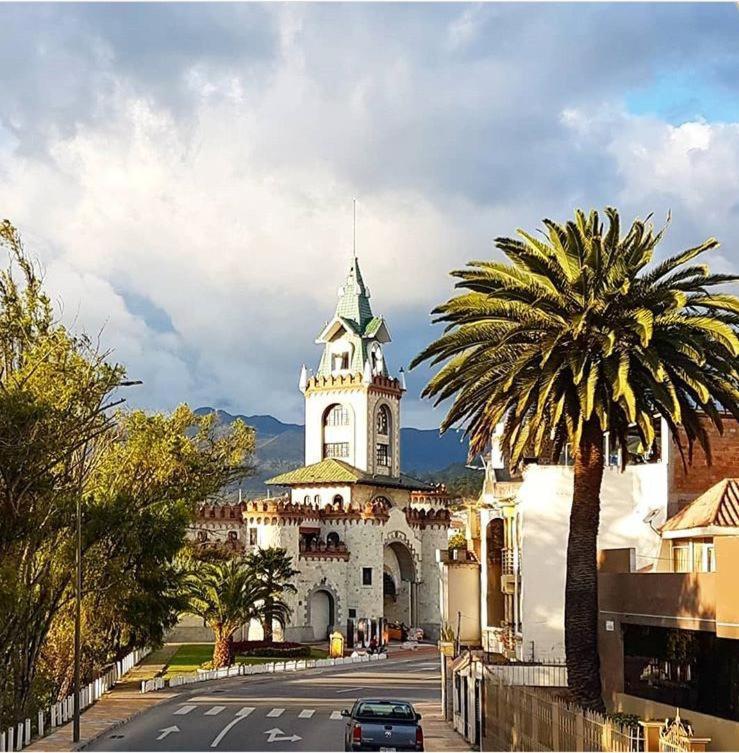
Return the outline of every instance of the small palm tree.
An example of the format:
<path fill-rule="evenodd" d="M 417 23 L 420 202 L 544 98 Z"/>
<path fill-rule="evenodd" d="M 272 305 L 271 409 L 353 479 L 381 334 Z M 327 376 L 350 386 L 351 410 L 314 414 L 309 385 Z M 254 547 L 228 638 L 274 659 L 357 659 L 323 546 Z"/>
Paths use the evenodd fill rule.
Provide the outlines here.
<path fill-rule="evenodd" d="M 292 582 L 299 572 L 292 567 L 292 559 L 283 548 L 272 547 L 264 549 L 258 549 L 249 555 L 248 560 L 255 576 L 262 585 L 264 592 L 264 598 L 258 611 L 263 628 L 265 641 L 271 642 L 273 638 L 273 624 L 276 620 L 283 629 L 290 615 L 290 608 L 282 598 L 285 593 L 296 593 L 297 589 Z"/>
<path fill-rule="evenodd" d="M 264 587 L 256 577 L 253 569 L 248 562 L 242 559 L 231 559 L 226 561 L 196 562 L 184 578 L 184 589 L 190 612 L 201 617 L 214 632 L 215 640 L 212 663 L 214 668 L 230 666 L 234 660 L 232 635 L 238 628 L 257 617 L 264 598 Z"/>
<path fill-rule="evenodd" d="M 602 710 L 597 639 L 597 577 L 596 552 L 604 458 L 603 434 L 622 449 L 622 462 L 626 462 L 627 433 L 635 427 L 644 451 L 655 443 L 655 421 L 663 417 L 684 459 L 697 441 L 711 459 L 704 415 L 721 431 L 723 410 L 739 418 L 739 375 L 737 371 L 739 298 L 713 288 L 739 279 L 734 275 L 711 274 L 706 265 L 692 261 L 719 245 L 714 238 L 652 266 L 653 254 L 665 231 L 655 233 L 649 221 L 634 221 L 624 236 L 617 211 L 609 207 L 607 230 L 596 212 L 576 212 L 574 220 L 562 225 L 546 219 L 542 238 L 519 230 L 519 238 L 497 238 L 496 245 L 511 262 L 474 261 L 467 269 L 451 273 L 467 291 L 435 309 L 447 332 L 423 351 L 413 362 L 444 363 L 423 392 L 439 401 L 455 396 L 441 430 L 458 423 L 465 425 L 472 453 L 481 452 L 498 423 L 503 422 L 503 447 L 514 466 L 526 455 L 543 456 L 547 447 L 555 458 L 566 444 L 574 455 L 574 487 L 569 526 L 565 604 L 565 643 L 570 687 L 576 699 L 586 707 Z"/>

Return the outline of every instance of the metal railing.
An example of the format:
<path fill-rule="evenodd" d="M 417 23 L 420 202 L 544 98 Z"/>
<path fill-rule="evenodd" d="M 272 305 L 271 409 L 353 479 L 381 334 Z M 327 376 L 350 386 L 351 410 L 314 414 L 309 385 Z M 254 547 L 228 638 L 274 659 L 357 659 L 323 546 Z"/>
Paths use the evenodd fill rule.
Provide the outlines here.
<path fill-rule="evenodd" d="M 74 694 L 70 694 L 47 708 L 38 711 L 35 718 L 28 718 L 0 733 L 0 751 L 18 751 L 27 746 L 30 742 L 55 728 L 63 725 L 72 720 L 74 703 Z M 151 652 L 150 648 L 135 650 L 113 665 L 108 671 L 80 689 L 80 710 L 83 711 L 94 703 L 136 665 Z"/>

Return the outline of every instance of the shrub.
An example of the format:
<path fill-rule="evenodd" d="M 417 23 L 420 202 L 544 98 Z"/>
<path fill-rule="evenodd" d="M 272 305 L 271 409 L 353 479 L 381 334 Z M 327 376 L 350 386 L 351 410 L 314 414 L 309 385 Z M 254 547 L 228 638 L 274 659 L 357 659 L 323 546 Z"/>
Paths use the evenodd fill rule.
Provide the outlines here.
<path fill-rule="evenodd" d="M 309 658 L 311 654 L 311 648 L 300 643 L 288 642 L 248 641 L 234 642 L 234 652 L 238 655 L 256 657 L 273 657 L 282 659 L 291 658 Z"/>

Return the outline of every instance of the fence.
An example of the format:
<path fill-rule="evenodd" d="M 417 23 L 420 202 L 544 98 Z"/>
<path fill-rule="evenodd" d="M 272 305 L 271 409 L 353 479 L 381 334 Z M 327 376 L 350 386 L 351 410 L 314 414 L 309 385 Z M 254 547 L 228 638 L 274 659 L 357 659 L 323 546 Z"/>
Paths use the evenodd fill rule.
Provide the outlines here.
<path fill-rule="evenodd" d="M 48 731 L 64 724 L 73 719 L 74 695 L 70 694 L 65 698 L 38 712 L 35 719 L 28 718 L 0 733 L 0 751 L 18 751 L 24 748 L 34 739 L 42 736 Z M 134 650 L 112 666 L 110 670 L 87 685 L 80 690 L 80 710 L 83 711 L 98 700 L 105 692 L 113 686 L 138 663 L 150 653 L 150 648 Z"/>
<path fill-rule="evenodd" d="M 249 665 L 245 664 L 239 664 L 215 670 L 204 670 L 193 673 L 177 675 L 167 679 L 160 677 L 141 682 L 141 692 L 146 693 L 162 689 L 166 687 L 174 688 L 184 685 L 237 676 L 295 671 L 331 666 L 378 661 L 386 658 L 385 654 L 365 654 L 332 659 L 296 660 Z"/>
<path fill-rule="evenodd" d="M 504 751 L 607 751 L 620 752 L 639 751 L 643 749 L 643 735 L 640 727 L 625 727 L 601 715 L 583 710 L 551 695 L 551 691 L 509 684 L 501 676 L 491 673 L 486 676 L 485 689 L 486 694 L 483 735 L 484 749 Z M 675 751 L 690 750 L 678 747 Z"/>
<path fill-rule="evenodd" d="M 485 664 L 485 673 L 494 676 L 504 683 L 510 685 L 537 687 L 567 687 L 567 669 L 565 664 L 535 664 L 513 663 L 511 664 Z"/>

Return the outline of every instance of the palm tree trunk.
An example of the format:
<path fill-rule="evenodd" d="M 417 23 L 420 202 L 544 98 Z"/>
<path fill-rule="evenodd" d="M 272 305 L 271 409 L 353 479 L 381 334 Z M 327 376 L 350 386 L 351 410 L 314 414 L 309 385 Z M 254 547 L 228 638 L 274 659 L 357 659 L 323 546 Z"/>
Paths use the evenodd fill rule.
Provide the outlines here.
<path fill-rule="evenodd" d="M 217 669 L 232 665 L 234 661 L 234 654 L 232 634 L 226 631 L 220 626 L 214 627 L 215 641 L 212 662 L 213 669 Z"/>
<path fill-rule="evenodd" d="M 270 598 L 265 599 L 264 612 L 264 622 L 263 629 L 265 641 L 271 643 L 273 640 L 273 617 L 272 602 Z"/>
<path fill-rule="evenodd" d="M 585 426 L 574 458 L 574 490 L 570 517 L 567 555 L 565 601 L 565 644 L 569 688 L 576 702 L 586 708 L 604 712 L 601 687 L 597 632 L 598 622 L 597 543 L 600 509 L 600 495 L 604 459 L 602 431 L 597 421 L 591 420 Z"/>

